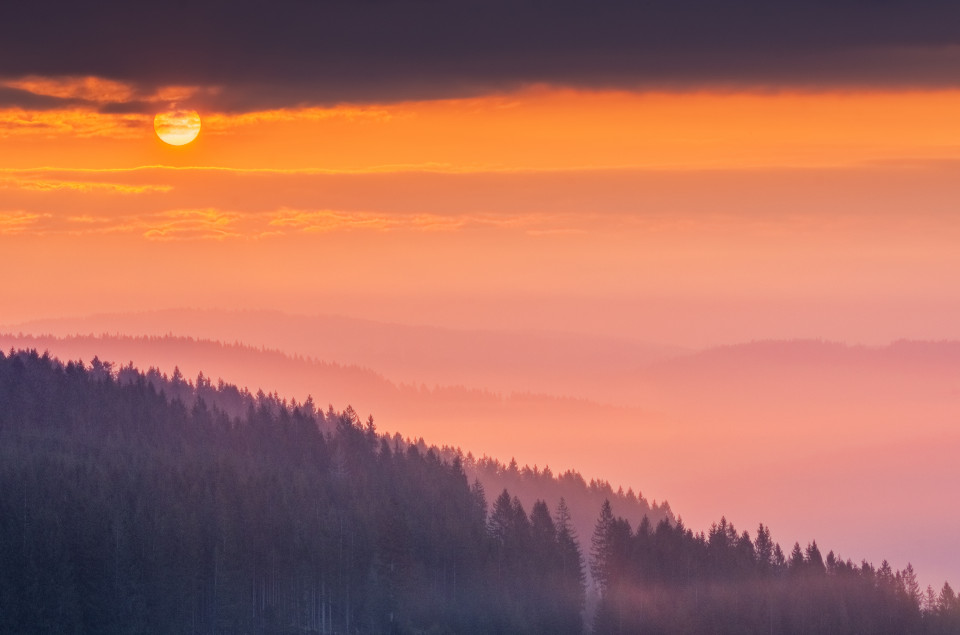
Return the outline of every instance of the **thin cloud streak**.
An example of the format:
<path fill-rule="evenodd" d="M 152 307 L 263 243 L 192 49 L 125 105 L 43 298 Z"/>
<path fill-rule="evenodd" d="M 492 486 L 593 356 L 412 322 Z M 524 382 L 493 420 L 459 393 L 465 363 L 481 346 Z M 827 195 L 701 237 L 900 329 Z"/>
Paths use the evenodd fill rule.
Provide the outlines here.
<path fill-rule="evenodd" d="M 580 225 L 592 219 L 593 215 L 556 214 L 488 215 L 448 215 L 434 214 L 390 215 L 378 213 L 356 213 L 329 210 L 311 211 L 281 210 L 268 222 L 268 226 L 306 233 L 323 233 L 348 230 L 446 232 L 475 228 L 490 228 L 523 231 L 532 234 L 578 231 L 572 228 L 551 228 L 555 223 Z"/>
<path fill-rule="evenodd" d="M 68 109 L 32 110 L 20 108 L 0 109 L 0 139 L 15 137 L 44 137 L 48 138 L 61 137 L 127 139 L 142 138 L 151 118 L 143 114 L 103 114 L 91 109 L 79 108 Z"/>
<path fill-rule="evenodd" d="M 35 213 L 20 211 L 0 212 L 0 236 L 11 235 L 22 237 L 36 236 L 40 237 L 57 235 L 72 236 L 119 235 L 139 235 L 150 240 L 182 240 L 240 238 L 242 234 L 232 229 L 240 218 L 240 214 L 215 210 L 192 210 L 176 209 L 155 214 L 112 217 L 84 215 L 61 216 L 48 213 Z"/>
<path fill-rule="evenodd" d="M 142 219 L 136 224 L 147 227 L 142 235 L 149 240 L 171 241 L 176 240 L 222 240 L 243 237 L 235 228 L 241 215 L 234 213 L 208 209 L 206 210 L 172 210 L 152 219 Z"/>
<path fill-rule="evenodd" d="M 46 215 L 21 211 L 14 211 L 4 212 L 0 211 L 0 236 L 15 235 L 19 235 L 29 233 L 34 230 L 43 219 L 51 217 Z"/>
<path fill-rule="evenodd" d="M 786 226 L 811 230 L 857 218 L 876 223 L 898 218 L 906 224 L 951 218 L 956 202 L 953 185 L 960 176 L 960 161 L 922 161 L 918 162 L 882 162 L 857 168 L 730 170 L 516 170 L 472 172 L 454 171 L 378 170 L 340 173 L 326 170 L 249 170 L 148 166 L 132 169 L 91 170 L 37 169 L 0 171 L 0 180 L 7 208 L 101 216 L 130 215 L 129 197 L 136 197 L 136 212 L 143 214 L 160 213 L 172 209 L 216 208 L 247 214 L 272 214 L 282 209 L 299 213 L 333 212 L 412 217 L 498 217 L 523 218 L 525 214 L 594 215 L 596 220 L 621 216 L 652 230 L 662 223 L 673 228 L 715 217 L 721 226 L 728 221 L 753 218 L 758 225 L 773 229 Z M 906 205 L 915 211 L 908 218 L 899 213 Z M 305 219 L 290 218 L 289 225 L 308 224 Z M 917 191 L 930 194 L 918 199 Z"/>
<path fill-rule="evenodd" d="M 78 76 L 49 76 L 27 75 L 4 79 L 0 78 L 0 107 L 10 108 L 69 111 L 75 109 L 106 114 L 148 114 L 157 110 L 195 99 L 199 95 L 217 94 L 218 89 L 195 86 L 167 85 L 145 89 L 134 82 L 115 80 L 94 75 Z"/>
<path fill-rule="evenodd" d="M 209 208 L 205 209 L 173 209 L 151 214 L 136 214 L 117 216 L 74 215 L 62 216 L 21 211 L 0 212 L 0 235 L 15 235 L 26 236 L 131 234 L 150 240 L 174 241 L 178 240 L 229 239 L 254 240 L 301 234 L 305 235 L 341 232 L 449 232 L 487 228 L 517 231 L 534 235 L 563 234 L 580 232 L 575 226 L 590 222 L 591 217 L 543 214 L 470 216 L 430 214 L 398 215 L 330 210 L 299 210 L 283 209 L 270 213 L 242 213 L 234 211 Z"/>
<path fill-rule="evenodd" d="M 169 192 L 174 188 L 170 185 L 156 184 L 129 184 L 93 181 L 25 178 L 6 178 L 0 177 L 0 189 L 18 189 L 30 191 L 47 192 L 73 191 L 83 193 L 104 192 L 122 194 L 141 194 L 151 192 Z"/>

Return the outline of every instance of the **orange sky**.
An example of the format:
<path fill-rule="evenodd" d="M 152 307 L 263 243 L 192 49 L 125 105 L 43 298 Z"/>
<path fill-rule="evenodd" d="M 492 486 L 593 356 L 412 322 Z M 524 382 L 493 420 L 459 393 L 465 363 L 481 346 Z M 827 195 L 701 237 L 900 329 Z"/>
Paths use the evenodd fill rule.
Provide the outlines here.
<path fill-rule="evenodd" d="M 744 331 L 774 336 L 808 335 L 770 306 L 818 301 L 835 322 L 820 335 L 856 341 L 846 301 L 871 305 L 910 302 L 921 315 L 956 307 L 955 161 L 960 153 L 960 92 L 678 93 L 587 92 L 540 87 L 481 98 L 228 114 L 204 111 L 201 137 L 184 147 L 167 146 L 152 133 L 152 115 L 109 115 L 87 110 L 0 111 L 0 243 L 24 268 L 12 285 L 19 301 L 2 309 L 0 323 L 59 312 L 188 306 L 276 306 L 295 311 L 325 310 L 326 298 L 357 299 L 357 312 L 383 319 L 437 322 L 435 310 L 411 314 L 375 298 L 417 296 L 434 305 L 455 296 L 461 307 L 483 297 L 482 323 L 497 323 L 498 307 L 518 307 L 511 298 L 586 298 L 609 307 L 657 296 L 660 317 L 635 336 L 697 345 L 744 337 L 740 333 L 669 329 L 671 302 L 761 308 L 770 318 Z M 121 83 L 91 78 L 33 79 L 8 80 L 7 85 L 45 95 L 121 101 L 134 90 Z M 909 336 L 960 337 L 960 330 L 902 315 L 861 337 L 884 342 L 905 322 Z M 604 328 L 592 318 L 580 320 L 569 308 L 546 327 L 572 331 Z M 169 98 L 200 90 L 172 86 L 151 97 L 161 109 Z M 530 307 L 530 319 L 503 314 L 503 324 L 537 324 L 545 311 Z M 609 326 L 626 335 L 630 329 L 611 316 Z"/>
<path fill-rule="evenodd" d="M 233 115 L 200 111 L 204 126 L 197 140 L 183 147 L 166 146 L 152 131 L 153 114 L 100 114 L 95 104 L 139 99 L 165 109 L 169 102 L 204 92 L 199 87 L 167 87 L 143 98 L 131 86 L 99 78 L 8 78 L 5 86 L 44 95 L 88 100 L 72 110 L 0 110 L 0 250 L 7 264 L 0 326 L 34 318 L 183 307 L 278 309 L 295 313 L 333 313 L 415 324 L 570 331 L 695 347 L 770 338 L 806 337 L 881 344 L 900 338 L 960 338 L 960 196 L 960 91 L 896 92 L 590 92 L 540 87 L 476 98 L 280 110 Z M 713 515 L 720 491 L 649 474 L 630 452 L 644 432 L 623 427 L 592 447 L 587 442 L 530 449 L 543 457 L 585 451 L 584 466 L 610 465 L 625 482 L 634 479 L 653 499 L 676 495 L 697 520 Z M 704 455 L 676 459 L 677 470 L 705 477 L 723 465 L 723 457 L 703 458 L 716 448 L 716 432 L 689 440 L 678 431 L 678 446 L 695 447 Z M 768 490 L 734 498 L 730 509 L 762 519 L 780 503 Z M 797 489 L 805 458 L 796 455 L 779 475 Z M 438 429 L 438 442 L 485 444 L 479 437 Z M 828 450 L 831 432 L 823 430 L 805 446 L 813 457 Z M 668 434 L 656 449 L 663 471 L 674 463 Z M 749 465 L 716 482 L 744 488 Z M 870 441 L 885 461 L 894 454 L 886 437 Z M 750 443 L 788 443 L 793 432 L 786 430 Z M 483 447 L 532 447 L 500 436 Z M 844 436 L 851 449 L 865 424 Z"/>
<path fill-rule="evenodd" d="M 398 167 L 458 171 L 572 169 L 623 167 L 666 169 L 831 166 L 847 166 L 885 159 L 954 159 L 960 146 L 960 126 L 955 115 L 960 105 L 960 91 L 911 92 L 659 93 L 593 92 L 541 88 L 487 97 L 392 104 L 291 109 L 233 115 L 202 111 L 204 125 L 202 137 L 186 148 L 172 148 L 158 141 L 151 130 L 152 114 L 100 114 L 86 109 L 35 111 L 0 109 L 0 136 L 9 150 L 0 159 L 0 167 L 124 168 L 159 165 L 350 171 L 390 170 Z M 6 82 L 9 87 L 26 88 L 57 96 L 114 97 L 125 89 L 122 84 L 87 79 L 87 83 Z M 158 112 L 166 102 L 157 100 Z"/>

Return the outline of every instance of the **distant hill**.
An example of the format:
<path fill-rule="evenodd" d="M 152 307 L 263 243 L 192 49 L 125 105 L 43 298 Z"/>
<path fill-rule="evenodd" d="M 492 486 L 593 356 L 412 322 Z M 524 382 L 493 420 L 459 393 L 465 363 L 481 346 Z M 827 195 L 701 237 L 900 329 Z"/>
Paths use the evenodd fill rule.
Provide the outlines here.
<path fill-rule="evenodd" d="M 0 325 L 0 331 L 38 335 L 176 335 L 274 349 L 290 355 L 303 355 L 326 361 L 375 369 L 395 382 L 458 385 L 504 393 L 539 392 L 622 404 L 607 388 L 610 379 L 682 351 L 678 348 L 610 337 L 531 331 L 462 330 L 429 326 L 392 324 L 335 315 L 291 315 L 274 311 L 240 311 L 173 309 L 169 310 L 41 320 L 11 325 Z"/>
<path fill-rule="evenodd" d="M 886 346 L 863 347 L 816 340 L 758 341 L 710 349 L 637 364 L 611 363 L 618 370 L 589 380 L 634 407 L 615 407 L 601 401 L 558 397 L 556 393 L 493 391 L 468 384 L 405 382 L 352 361 L 299 357 L 272 350 L 177 337 L 150 343 L 138 338 L 86 337 L 56 340 L 0 339 L 0 345 L 48 348 L 59 357 L 90 360 L 95 353 L 121 364 L 134 361 L 139 368 L 157 366 L 170 376 L 176 364 L 192 383 L 201 370 L 216 383 L 218 378 L 302 401 L 311 393 L 318 408 L 353 406 L 362 419 L 373 413 L 379 430 L 465 451 L 464 461 L 495 457 L 501 464 L 490 472 L 507 474 L 511 458 L 517 458 L 519 475 L 528 464 L 531 476 L 549 466 L 554 477 L 574 467 L 585 476 L 588 491 L 592 479 L 610 479 L 612 492 L 629 491 L 668 500 L 691 526 L 703 526 L 725 514 L 751 526 L 762 520 L 778 527 L 787 542 L 813 535 L 856 557 L 888 558 L 899 568 L 911 560 L 932 585 L 960 576 L 960 552 L 951 548 L 957 517 L 948 505 L 960 443 L 960 362 L 957 342 L 898 341 Z M 596 513 L 596 494 L 573 517 L 582 536 Z M 891 501 L 910 501 L 910 513 L 891 516 Z M 932 535 L 923 529 L 928 522 L 950 529 Z M 512 486 L 528 506 L 534 495 Z M 615 512 L 635 523 L 639 516 L 616 508 Z M 212 311 L 210 329 L 214 320 L 232 315 Z M 926 536 L 919 546 L 912 545 L 916 535 Z M 457 359 L 447 362 L 455 375 Z M 488 484 L 488 495 L 501 486 Z"/>
<path fill-rule="evenodd" d="M 845 373 L 854 370 L 874 376 L 881 374 L 896 374 L 905 378 L 923 376 L 924 384 L 929 377 L 945 373 L 952 379 L 960 378 L 960 341 L 945 340 L 935 341 L 899 340 L 885 346 L 846 345 L 842 343 L 819 340 L 765 340 L 711 348 L 652 362 L 638 374 L 640 378 L 664 381 L 678 380 L 688 373 L 704 376 L 713 374 L 735 380 L 761 373 L 770 378 L 770 371 L 775 369 L 779 373 L 799 373 L 815 367 L 819 372 L 833 370 Z"/>
<path fill-rule="evenodd" d="M 753 412 L 763 416 L 791 420 L 796 415 L 805 418 L 807 428 L 827 416 L 840 414 L 851 419 L 857 419 L 879 410 L 878 424 L 895 412 L 913 417 L 922 416 L 931 422 L 951 416 L 960 404 L 960 341 L 897 341 L 886 346 L 866 347 L 816 340 L 778 340 L 752 342 L 709 349 L 656 362 L 631 375 L 629 382 L 646 387 L 649 407 L 675 412 L 712 413 L 719 418 Z"/>

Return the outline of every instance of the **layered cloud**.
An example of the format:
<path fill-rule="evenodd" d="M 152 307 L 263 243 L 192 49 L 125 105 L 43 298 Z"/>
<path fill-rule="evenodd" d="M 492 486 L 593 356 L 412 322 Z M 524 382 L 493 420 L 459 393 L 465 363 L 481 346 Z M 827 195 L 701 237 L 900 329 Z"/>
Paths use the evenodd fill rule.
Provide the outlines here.
<path fill-rule="evenodd" d="M 94 111 L 102 114 L 125 115 L 147 114 L 176 103 L 189 101 L 199 95 L 215 93 L 218 89 L 193 86 L 163 85 L 155 86 L 139 81 L 121 81 L 94 75 L 67 75 L 45 76 L 36 75 L 0 76 L 0 109 L 18 109 L 36 111 Z M 5 74 L 5 70 L 0 67 L 0 73 Z"/>
<path fill-rule="evenodd" d="M 123 236 L 154 241 L 204 240 L 259 241 L 291 245 L 289 253 L 309 254 L 315 245 L 338 239 L 366 250 L 389 235 L 405 235 L 397 242 L 430 240 L 427 235 L 458 235 L 498 255 L 512 242 L 540 238 L 537 249 L 547 246 L 589 270 L 610 257 L 630 267 L 669 267 L 676 277 L 704 275 L 710 262 L 723 261 L 728 269 L 772 288 L 782 284 L 836 286 L 842 275 L 863 285 L 866 272 L 884 270 L 894 277 L 873 277 L 871 285 L 881 287 L 896 280 L 917 278 L 941 266 L 953 266 L 960 227 L 955 214 L 960 163 L 953 161 L 890 162 L 852 168 L 732 170 L 568 170 L 476 172 L 408 171 L 337 172 L 151 167 L 129 170 L 30 169 L 0 171 L 0 236 Z M 778 282 L 771 268 L 753 271 L 751 261 L 791 262 Z M 797 263 L 811 259 L 835 264 L 835 272 L 824 277 L 824 268 L 792 269 Z M 926 280 L 953 278 L 945 270 Z M 611 274 L 611 278 L 629 286 L 627 277 Z M 452 262 L 469 258 L 451 253 Z"/>
<path fill-rule="evenodd" d="M 120 234 L 162 241 L 206 239 L 210 240 L 237 239 L 252 240 L 302 234 L 306 235 L 353 231 L 364 232 L 447 232 L 490 228 L 539 235 L 582 233 L 592 217 L 586 215 L 566 214 L 482 215 L 431 214 L 401 215 L 383 213 L 320 209 L 299 210 L 284 208 L 270 212 L 248 213 L 213 208 L 199 209 L 184 208 L 145 213 L 110 215 L 61 215 L 20 210 L 0 212 L 0 236 L 43 236 L 62 235 L 83 236 Z"/>
<path fill-rule="evenodd" d="M 118 81 L 135 88 L 119 92 L 98 107 L 108 111 L 137 111 L 169 85 L 198 87 L 173 96 L 213 110 L 242 112 L 307 105 L 427 99 L 503 91 L 538 83 L 586 88 L 653 89 L 748 88 L 904 88 L 956 87 L 960 80 L 955 70 L 960 59 L 960 6 L 941 0 L 926 2 L 848 0 L 832 2 L 678 0 L 674 1 L 488 0 L 353 2 L 342 0 L 274 3 L 263 0 L 208 0 L 190 5 L 190 11 L 166 10 L 150 4 L 103 0 L 88 3 L 54 2 L 19 3 L 4 10 L 4 37 L 0 39 L 0 75 L 21 82 L 4 88 L 0 101 L 22 105 L 85 98 L 77 92 L 39 92 L 21 84 L 25 77 L 98 77 L 105 88 Z"/>
<path fill-rule="evenodd" d="M 21 211 L 0 211 L 0 237 L 49 236 L 57 235 L 78 236 L 103 235 L 107 234 L 138 235 L 150 240 L 179 240 L 241 238 L 238 228 L 239 214 L 212 209 L 176 209 L 153 213 L 108 216 L 76 215 L 62 215 Z"/>

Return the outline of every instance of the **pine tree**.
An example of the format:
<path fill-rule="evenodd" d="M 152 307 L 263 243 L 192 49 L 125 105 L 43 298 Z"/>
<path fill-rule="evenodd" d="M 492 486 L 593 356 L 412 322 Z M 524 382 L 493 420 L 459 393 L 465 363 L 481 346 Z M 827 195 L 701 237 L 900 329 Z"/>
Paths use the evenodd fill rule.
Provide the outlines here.
<path fill-rule="evenodd" d="M 779 573 L 784 571 L 787 567 L 785 555 L 779 543 L 776 543 L 774 547 L 773 560 L 773 567 L 775 571 Z"/>
<path fill-rule="evenodd" d="M 760 522 L 757 531 L 757 535 L 754 544 L 755 559 L 761 571 L 765 572 L 769 571 L 773 564 L 774 554 L 773 544 L 769 530 Z"/>
<path fill-rule="evenodd" d="M 575 531 L 572 526 L 571 516 L 565 499 L 561 496 L 557 508 L 555 525 L 560 559 L 560 575 L 563 581 L 563 591 L 564 603 L 574 609 L 578 615 L 583 608 L 585 601 L 585 586 L 586 580 L 582 555 Z"/>
<path fill-rule="evenodd" d="M 903 589 L 912 606 L 919 610 L 922 602 L 922 591 L 914 569 L 909 562 L 906 568 L 901 572 Z"/>
<path fill-rule="evenodd" d="M 530 518 L 531 533 L 536 548 L 541 548 L 548 551 L 556 543 L 556 528 L 545 501 L 541 500 L 537 500 L 534 504 L 531 511 Z"/>
<path fill-rule="evenodd" d="M 822 555 L 817 545 L 816 541 L 812 541 L 807 547 L 805 551 L 804 561 L 809 572 L 815 574 L 822 574 L 826 573 L 826 569 Z"/>
<path fill-rule="evenodd" d="M 798 542 L 796 542 L 791 552 L 789 563 L 790 572 L 796 574 L 803 570 L 805 562 L 803 552 Z"/>
<path fill-rule="evenodd" d="M 610 540 L 614 519 L 609 499 L 606 499 L 601 507 L 600 512 L 591 541 L 591 550 L 590 569 L 591 575 L 601 595 L 607 591 L 610 578 L 610 571 L 612 554 Z"/>
<path fill-rule="evenodd" d="M 936 593 L 931 585 L 928 585 L 924 594 L 922 608 L 924 613 L 929 615 L 935 613 L 937 608 L 937 597 Z"/>
<path fill-rule="evenodd" d="M 507 489 L 504 489 L 494 502 L 493 508 L 488 521 L 491 535 L 501 546 L 508 541 L 513 523 L 513 506 L 511 497 Z"/>
<path fill-rule="evenodd" d="M 945 582 L 937 599 L 937 608 L 939 612 L 946 613 L 954 611 L 958 606 L 958 597 L 948 582 Z"/>

